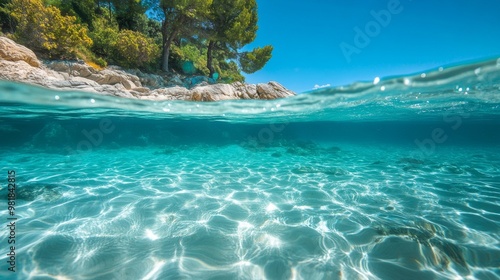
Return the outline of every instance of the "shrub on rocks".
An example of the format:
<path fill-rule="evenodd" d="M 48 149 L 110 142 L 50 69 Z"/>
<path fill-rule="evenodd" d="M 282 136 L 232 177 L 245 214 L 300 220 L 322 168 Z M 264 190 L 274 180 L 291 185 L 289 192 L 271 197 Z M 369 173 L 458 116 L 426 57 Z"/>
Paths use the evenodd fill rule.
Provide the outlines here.
<path fill-rule="evenodd" d="M 32 49 L 44 52 L 51 57 L 64 58 L 75 58 L 79 48 L 87 48 L 92 45 L 92 41 L 87 34 L 87 28 L 81 25 L 76 23 L 76 17 L 72 16 L 63 16 L 58 8 L 54 6 L 45 6 L 41 0 L 12 0 L 10 5 L 11 15 L 17 22 L 17 26 L 15 36 L 18 41 Z"/>
<path fill-rule="evenodd" d="M 118 38 L 119 30 L 117 22 L 108 23 L 108 20 L 102 17 L 99 17 L 94 20 L 94 29 L 90 32 L 90 36 L 94 42 L 91 49 L 97 55 L 108 59 L 112 57 L 115 44 Z"/>
<path fill-rule="evenodd" d="M 123 30 L 119 33 L 115 44 L 116 58 L 120 65 L 133 68 L 142 68 L 154 63 L 159 58 L 160 52 L 158 45 L 156 45 L 153 39 L 147 37 L 139 32 L 127 30 Z"/>

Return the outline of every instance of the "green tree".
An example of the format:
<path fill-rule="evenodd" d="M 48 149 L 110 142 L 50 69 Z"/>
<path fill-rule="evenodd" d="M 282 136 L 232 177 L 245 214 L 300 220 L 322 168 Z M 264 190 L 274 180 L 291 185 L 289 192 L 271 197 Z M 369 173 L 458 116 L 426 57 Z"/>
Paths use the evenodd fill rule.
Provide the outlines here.
<path fill-rule="evenodd" d="M 14 23 L 12 18 L 10 14 L 9 5 L 10 7 L 11 0 L 0 0 L 0 32 L 9 32 L 13 33 L 14 31 Z"/>
<path fill-rule="evenodd" d="M 149 18 L 148 17 L 146 24 L 146 26 L 140 31 L 143 33 L 147 36 L 154 39 L 158 42 L 158 45 L 161 45 L 162 37 L 162 30 L 161 23 L 153 19 Z"/>
<path fill-rule="evenodd" d="M 108 60 L 110 60 L 114 53 L 114 47 L 118 38 L 119 30 L 118 25 L 116 21 L 108 22 L 108 19 L 103 16 L 98 16 L 94 21 L 94 28 L 89 34 L 93 42 L 91 50 L 97 55 L 103 57 Z"/>
<path fill-rule="evenodd" d="M 218 62 L 216 66 L 215 65 L 215 69 L 219 74 L 220 72 L 221 81 L 225 83 L 230 83 L 238 81 L 243 82 L 244 82 L 245 78 L 241 75 L 240 70 L 236 62 L 232 61 L 221 60 L 223 61 Z"/>
<path fill-rule="evenodd" d="M 213 0 L 208 13 L 204 27 L 205 32 L 208 39 L 207 64 L 211 78 L 215 72 L 214 63 L 214 52 L 222 52 L 225 58 L 239 58 L 240 66 L 244 72 L 251 73 L 261 69 L 271 57 L 272 50 L 272 46 L 267 46 L 263 48 L 257 48 L 250 52 L 238 53 L 239 49 L 255 40 L 258 28 L 257 23 L 258 19 L 257 10 L 257 4 L 255 0 Z"/>
<path fill-rule="evenodd" d="M 113 9 L 112 0 L 96 0 L 97 7 L 96 12 L 98 14 L 107 16 L 108 20 L 109 23 L 112 24 L 114 16 L 113 11 Z"/>
<path fill-rule="evenodd" d="M 50 5 L 53 5 L 59 8 L 62 14 L 65 15 L 75 16 L 79 22 L 87 25 L 91 30 L 93 27 L 93 22 L 96 16 L 96 4 L 95 0 L 49 0 L 45 1 Z"/>
<path fill-rule="evenodd" d="M 244 52 L 240 54 L 239 59 L 240 65 L 243 72 L 250 74 L 262 69 L 272 56 L 273 47 L 269 45 L 262 48 L 257 47 L 250 52 Z"/>
<path fill-rule="evenodd" d="M 206 67 L 206 52 L 207 48 L 205 43 L 200 41 L 193 38 L 187 39 L 181 39 L 181 42 L 172 44 L 172 48 L 170 60 L 171 69 L 181 72 L 185 74 L 195 74 L 199 75 L 208 76 L 208 70 Z"/>
<path fill-rule="evenodd" d="M 147 18 L 145 14 L 146 10 L 146 6 L 142 4 L 141 0 L 112 0 L 113 6 L 115 10 L 115 14 L 120 30 L 125 29 L 143 32 L 146 27 L 147 23 Z"/>
<path fill-rule="evenodd" d="M 155 17 L 162 22 L 162 71 L 169 71 L 169 59 L 172 43 L 179 38 L 180 35 L 188 36 L 192 36 L 196 25 L 201 23 L 212 0 L 152 0 L 148 4 L 155 12 Z"/>

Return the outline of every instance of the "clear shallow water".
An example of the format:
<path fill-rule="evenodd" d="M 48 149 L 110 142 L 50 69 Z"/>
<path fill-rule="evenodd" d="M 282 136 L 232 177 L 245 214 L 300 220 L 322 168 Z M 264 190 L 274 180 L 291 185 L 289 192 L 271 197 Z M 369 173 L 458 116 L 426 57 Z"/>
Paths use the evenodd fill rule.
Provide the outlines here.
<path fill-rule="evenodd" d="M 0 84 L 1 115 L 0 164 L 6 181 L 8 170 L 15 170 L 18 184 L 16 241 L 17 273 L 8 272 L 5 253 L 0 258 L 0 277 L 7 279 L 418 279 L 500 279 L 500 69 L 496 60 L 418 75 L 357 84 L 345 88 L 329 89 L 284 100 L 210 103 L 166 102 L 143 102 L 79 93 L 62 93 L 4 82 Z M 2 251 L 8 251 L 5 229 L 1 236 Z M 6 214 L 6 184 L 2 184 L 2 203 Z"/>

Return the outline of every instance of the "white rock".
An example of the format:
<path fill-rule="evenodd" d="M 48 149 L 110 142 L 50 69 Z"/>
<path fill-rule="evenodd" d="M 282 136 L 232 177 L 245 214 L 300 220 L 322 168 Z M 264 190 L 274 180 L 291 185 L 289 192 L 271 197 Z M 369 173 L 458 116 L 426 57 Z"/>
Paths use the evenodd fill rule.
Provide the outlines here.
<path fill-rule="evenodd" d="M 266 84 L 251 85 L 238 82 L 231 84 L 208 84 L 203 77 L 186 78 L 185 81 L 199 81 L 203 82 L 190 90 L 181 86 L 183 82 L 177 74 L 170 74 L 167 83 L 161 75 L 145 74 L 137 70 L 130 70 L 133 74 L 126 72 L 115 66 L 111 66 L 107 69 L 99 71 L 83 63 L 64 61 L 55 61 L 49 62 L 45 65 L 40 63 L 32 51 L 4 37 L 0 37 L 0 79 L 39 85 L 53 89 L 68 90 L 79 90 L 95 92 L 105 95 L 111 95 L 130 98 L 153 100 L 180 100 L 203 101 L 215 101 L 239 99 L 274 99 L 296 95 L 276 82 L 270 82 Z M 141 80 L 153 88 L 167 84 L 178 84 L 174 87 L 150 89 L 142 86 Z"/>
<path fill-rule="evenodd" d="M 14 62 L 19 61 L 23 61 L 34 67 L 39 67 L 41 64 L 37 58 L 34 52 L 24 46 L 20 45 L 16 43 L 10 39 L 5 37 L 0 37 L 0 59 Z"/>

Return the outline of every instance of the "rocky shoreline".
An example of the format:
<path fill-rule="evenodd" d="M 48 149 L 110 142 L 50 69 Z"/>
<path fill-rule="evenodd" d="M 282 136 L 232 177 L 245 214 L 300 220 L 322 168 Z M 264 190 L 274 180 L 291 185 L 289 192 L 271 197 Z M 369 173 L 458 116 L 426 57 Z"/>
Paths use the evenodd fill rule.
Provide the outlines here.
<path fill-rule="evenodd" d="M 201 76 L 184 78 L 180 75 L 172 74 L 164 76 L 144 73 L 139 70 L 125 70 L 115 66 L 111 66 L 103 70 L 98 70 L 82 62 L 76 61 L 40 61 L 33 51 L 5 37 L 0 37 L 0 79 L 37 85 L 56 90 L 78 90 L 135 99 L 155 100 L 217 101 L 224 100 L 247 99 L 262 99 L 266 100 L 289 97 L 296 94 L 276 82 L 270 82 L 266 84 L 247 84 L 238 82 L 231 84 L 209 84 L 210 80 L 206 77 Z"/>

